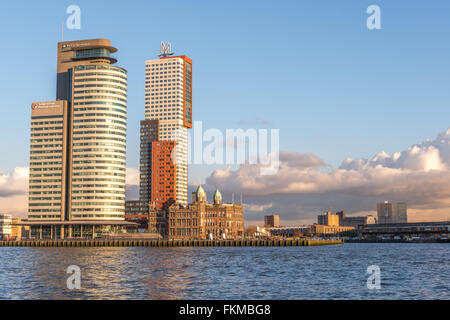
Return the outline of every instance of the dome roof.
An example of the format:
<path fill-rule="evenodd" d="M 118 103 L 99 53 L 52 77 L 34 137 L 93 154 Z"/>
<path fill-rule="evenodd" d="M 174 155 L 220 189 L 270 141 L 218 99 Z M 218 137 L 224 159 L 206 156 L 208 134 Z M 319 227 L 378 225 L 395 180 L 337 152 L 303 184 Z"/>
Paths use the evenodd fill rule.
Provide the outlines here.
<path fill-rule="evenodd" d="M 196 192 L 197 199 L 198 199 L 205 196 L 205 192 L 201 185 L 199 185 Z"/>
<path fill-rule="evenodd" d="M 219 190 L 217 188 L 214 194 L 214 200 L 215 202 L 222 201 L 222 196 Z"/>

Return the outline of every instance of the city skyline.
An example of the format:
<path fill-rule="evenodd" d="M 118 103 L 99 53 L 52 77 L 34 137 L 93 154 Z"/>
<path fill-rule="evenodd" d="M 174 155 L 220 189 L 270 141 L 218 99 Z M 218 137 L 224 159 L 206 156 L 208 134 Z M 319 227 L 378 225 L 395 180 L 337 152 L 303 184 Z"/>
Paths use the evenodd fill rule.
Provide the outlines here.
<path fill-rule="evenodd" d="M 274 47 L 262 55 L 267 58 L 271 55 L 274 63 L 266 66 L 267 74 L 257 69 L 262 60 L 251 55 L 253 60 L 241 61 L 247 54 L 238 55 L 214 42 L 206 48 L 200 37 L 183 40 L 174 33 L 166 31 L 152 37 L 145 46 L 137 47 L 130 40 L 124 44 L 123 33 L 103 35 L 106 30 L 89 25 L 92 6 L 85 2 L 80 2 L 86 22 L 80 30 L 65 30 L 65 37 L 71 40 L 108 37 L 126 54 L 119 53 L 121 65 L 130 71 L 130 110 L 127 144 L 128 194 L 136 198 L 133 187 L 138 185 L 139 121 L 143 119 L 144 102 L 141 70 L 145 60 L 155 59 L 160 40 L 172 42 L 174 53 L 185 53 L 196 60 L 196 111 L 193 119 L 202 120 L 208 127 L 227 128 L 280 128 L 281 171 L 273 177 L 254 175 L 258 167 L 236 166 L 230 168 L 192 165 L 189 170 L 190 191 L 200 183 L 205 183 L 207 190 L 221 189 L 225 199 L 231 198 L 230 192 L 243 192 L 249 221 L 261 220 L 265 214 L 278 213 L 283 221 L 313 220 L 314 210 L 344 210 L 351 213 L 375 212 L 377 201 L 407 201 L 413 221 L 440 219 L 445 220 L 450 216 L 450 190 L 446 189 L 450 164 L 448 112 L 444 107 L 448 94 L 442 86 L 450 68 L 445 56 L 450 52 L 448 46 L 431 37 L 425 43 L 443 49 L 432 56 L 405 43 L 392 44 L 402 35 L 401 22 L 390 20 L 391 10 L 398 12 L 400 7 L 381 2 L 386 23 L 379 32 L 364 30 L 365 15 L 363 3 L 358 17 L 355 7 L 347 13 L 352 19 L 332 32 L 355 27 L 357 32 L 340 39 L 343 44 L 351 44 L 357 40 L 374 47 L 364 50 L 363 58 L 352 62 L 339 54 L 330 61 L 343 65 L 325 63 L 322 71 L 315 72 L 297 61 L 288 51 L 283 59 L 274 56 Z M 12 101 L 14 76 L 20 76 L 20 69 L 16 75 L 7 67 L 1 78 L 2 85 L 7 89 L 2 104 L 2 127 L 14 134 L 14 141 L 3 141 L 2 149 L 9 150 L 9 158 L 3 158 L 0 168 L 0 212 L 12 213 L 16 216 L 26 216 L 26 189 L 27 164 L 19 147 L 26 153 L 28 140 L 18 130 L 16 119 L 26 120 L 30 116 L 24 113 L 31 101 L 48 101 L 52 96 L 50 85 L 38 83 L 28 84 L 26 94 Z M 238 80 L 222 65 L 216 64 L 209 56 L 228 55 L 225 66 L 244 72 L 246 81 Z M 42 45 L 44 56 L 42 66 L 34 66 L 31 71 L 35 74 L 49 74 L 46 58 L 54 62 L 54 52 Z M 284 79 L 283 85 L 274 84 L 274 90 L 270 90 L 257 78 L 263 76 L 277 80 L 277 75 Z M 299 41 L 286 42 L 285 37 L 280 37 L 279 48 L 283 48 L 283 43 L 289 43 L 303 59 L 312 57 L 300 49 Z M 328 101 L 316 93 L 325 85 L 327 91 L 338 103 Z M 438 15 L 437 8 L 420 12 L 429 18 Z M 271 104 L 286 106 L 282 113 L 272 112 Z M 411 15 L 419 15 L 420 5 L 412 6 Z M 314 60 L 317 67 L 326 55 L 320 50 L 321 55 Z M 40 37 L 43 43 L 57 42 L 51 37 Z M 264 3 L 264 10 L 257 14 L 266 15 L 271 4 Z M 256 92 L 266 90 L 265 104 Z M 303 71 L 308 77 L 297 79 L 292 76 Z M 288 5 L 308 11 L 309 5 Z M 6 104 L 11 104 L 14 112 L 5 112 Z M 334 9 L 345 10 L 349 8 L 330 4 Z M 416 64 L 421 54 L 430 57 Z M 416 33 L 421 37 L 426 37 L 429 26 L 427 30 Z M 369 79 L 374 76 L 384 80 L 376 83 Z M 227 37 L 223 37 L 230 46 L 236 42 Z M 292 124 L 294 117 L 300 118 L 299 126 Z M 271 34 L 270 43 L 275 46 L 275 35 Z M 321 35 L 334 44 L 325 31 Z M 22 99 L 34 96 L 26 105 Z M 65 21 L 63 9 L 58 20 Z M 335 84 L 333 79 L 343 80 L 342 84 Z M 376 52 L 382 56 L 380 62 L 376 58 Z M 449 5 L 443 3 L 439 12 Z M 206 71 L 210 66 L 217 66 L 211 71 Z M 257 52 L 265 51 L 256 45 Z M 387 71 L 386 66 L 392 67 L 394 71 Z M 365 85 L 357 84 L 361 80 L 366 81 Z M 311 46 L 312 40 L 303 38 Z M 11 84 L 5 82 L 11 76 Z M 13 59 L 12 65 L 19 63 Z M 342 111 L 331 110 L 336 107 Z"/>

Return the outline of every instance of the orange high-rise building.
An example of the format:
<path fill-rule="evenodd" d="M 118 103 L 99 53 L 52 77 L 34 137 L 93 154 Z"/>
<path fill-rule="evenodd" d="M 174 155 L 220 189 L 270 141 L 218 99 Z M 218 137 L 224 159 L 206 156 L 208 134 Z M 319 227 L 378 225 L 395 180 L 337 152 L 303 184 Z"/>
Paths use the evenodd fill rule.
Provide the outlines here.
<path fill-rule="evenodd" d="M 187 207 L 188 193 L 188 129 L 192 127 L 192 60 L 185 56 L 172 56 L 168 51 L 161 54 L 159 59 L 146 60 L 145 103 L 145 120 L 157 120 L 158 130 L 158 138 L 149 146 L 151 155 L 148 166 L 140 164 L 143 169 L 151 166 L 151 170 L 141 171 L 141 191 L 145 183 L 151 188 L 147 193 L 151 198 L 147 200 L 153 203 L 159 208 L 171 201 Z"/>
<path fill-rule="evenodd" d="M 172 158 L 172 154 L 176 145 L 176 141 L 154 141 L 152 144 L 151 160 L 152 158 L 151 168 L 151 200 L 157 208 L 163 207 L 166 202 L 171 199 L 176 199 L 177 192 L 176 187 L 176 165 Z"/>

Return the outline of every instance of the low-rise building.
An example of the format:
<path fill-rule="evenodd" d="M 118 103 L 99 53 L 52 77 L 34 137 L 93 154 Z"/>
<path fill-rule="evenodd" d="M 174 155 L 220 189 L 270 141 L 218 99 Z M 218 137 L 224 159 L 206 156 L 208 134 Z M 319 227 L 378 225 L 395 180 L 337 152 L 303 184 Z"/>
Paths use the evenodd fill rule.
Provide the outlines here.
<path fill-rule="evenodd" d="M 254 235 L 256 237 L 266 237 L 270 236 L 270 229 L 263 227 L 257 226 Z"/>
<path fill-rule="evenodd" d="M 271 236 L 280 236 L 285 238 L 306 236 L 310 235 L 310 227 L 308 226 L 294 226 L 292 227 L 286 227 L 270 228 L 269 231 Z"/>
<path fill-rule="evenodd" d="M 318 216 L 318 225 L 330 226 L 339 227 L 337 226 L 353 227 L 356 229 L 368 224 L 372 224 L 376 223 L 376 219 L 373 215 L 361 216 L 356 216 L 350 217 L 345 215 L 347 214 L 343 211 L 333 213 L 329 211 L 324 214 Z"/>
<path fill-rule="evenodd" d="M 427 222 L 405 223 L 381 224 L 373 224 L 365 226 L 361 231 L 362 235 L 366 237 L 375 236 L 384 236 L 388 235 L 393 236 L 405 235 L 410 236 L 432 236 L 430 235 L 439 236 L 450 236 L 450 221 L 443 221 L 439 222 Z"/>
<path fill-rule="evenodd" d="M 223 203 L 221 194 L 219 190 L 215 190 L 213 203 L 207 203 L 206 198 L 206 193 L 200 185 L 197 190 L 192 196 L 193 203 L 184 206 L 172 200 L 167 201 L 161 209 L 154 203 L 150 203 L 146 206 L 140 201 L 127 201 L 126 208 L 126 218 L 128 221 L 137 222 L 142 226 L 145 220 L 148 232 L 158 232 L 163 238 L 174 239 L 238 239 L 244 237 L 244 226 L 243 205 L 234 203 Z"/>
<path fill-rule="evenodd" d="M 371 215 L 366 215 L 368 216 L 362 216 L 346 217 L 345 215 L 340 226 L 350 226 L 356 228 L 354 229 L 358 229 L 366 225 L 372 224 L 376 224 L 377 221 L 375 216 Z"/>
<path fill-rule="evenodd" d="M 340 226 L 317 225 L 312 225 L 310 228 L 312 236 L 313 235 L 320 235 L 318 236 L 325 235 L 338 235 L 342 233 L 354 230 L 356 229 L 354 227 Z"/>
<path fill-rule="evenodd" d="M 244 223 L 243 208 L 242 204 L 228 203 L 223 203 L 221 194 L 219 190 L 215 190 L 213 203 L 207 203 L 206 198 L 206 193 L 200 185 L 195 193 L 193 193 L 193 203 L 185 207 L 175 204 L 168 207 L 168 238 L 173 239 L 238 239 L 244 237 Z"/>
<path fill-rule="evenodd" d="M 7 240 L 11 237 L 12 229 L 12 216 L 8 214 L 0 214 L 0 239 L 3 240 Z"/>
<path fill-rule="evenodd" d="M 125 202 L 125 220 L 132 222 L 137 223 L 139 229 L 148 229 L 149 203 L 144 201 L 138 200 L 130 200 Z"/>
<path fill-rule="evenodd" d="M 19 240 L 22 238 L 26 238 L 29 236 L 30 228 L 29 226 L 16 225 L 22 222 L 22 219 L 18 218 L 13 218 L 12 220 L 11 233 L 11 239 Z"/>

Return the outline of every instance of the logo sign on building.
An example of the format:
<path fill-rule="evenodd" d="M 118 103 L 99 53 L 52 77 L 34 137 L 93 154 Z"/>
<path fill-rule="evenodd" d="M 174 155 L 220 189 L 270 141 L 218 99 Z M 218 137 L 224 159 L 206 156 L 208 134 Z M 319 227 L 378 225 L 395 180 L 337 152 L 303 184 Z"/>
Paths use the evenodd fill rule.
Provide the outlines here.
<path fill-rule="evenodd" d="M 161 41 L 160 46 L 160 54 L 157 56 L 161 56 L 165 57 L 174 54 L 171 51 L 171 43 L 167 43 L 166 45 L 163 41 Z"/>
<path fill-rule="evenodd" d="M 36 111 L 37 112 L 41 115 L 45 115 L 41 112 L 43 112 L 47 115 L 55 113 L 62 114 L 64 105 L 64 101 L 60 100 L 56 101 L 35 102 L 34 101 L 31 105 L 32 112 L 34 115 Z"/>

